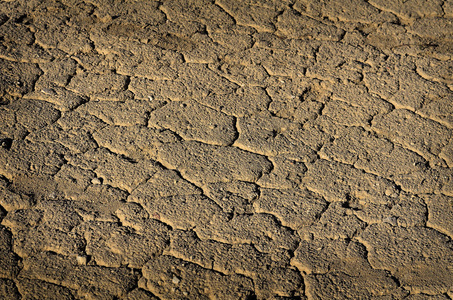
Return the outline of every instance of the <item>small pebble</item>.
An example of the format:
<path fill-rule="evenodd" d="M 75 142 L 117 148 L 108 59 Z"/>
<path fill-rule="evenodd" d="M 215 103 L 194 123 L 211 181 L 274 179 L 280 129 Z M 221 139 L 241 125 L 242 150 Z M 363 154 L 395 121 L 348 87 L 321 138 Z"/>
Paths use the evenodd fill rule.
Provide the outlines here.
<path fill-rule="evenodd" d="M 41 92 L 48 95 L 56 95 L 56 92 L 52 89 L 44 88 L 46 89 L 42 89 Z"/>
<path fill-rule="evenodd" d="M 100 179 L 98 178 L 94 178 L 91 180 L 92 184 L 94 184 L 98 185 L 102 183 Z"/>
<path fill-rule="evenodd" d="M 390 197 L 394 198 L 398 196 L 398 192 L 392 189 L 388 189 L 385 191 L 385 195 Z"/>
<path fill-rule="evenodd" d="M 152 101 L 154 100 L 153 96 L 148 96 L 148 98 L 151 102 Z"/>
<path fill-rule="evenodd" d="M 397 226 L 397 217 L 393 216 L 389 216 L 385 218 L 382 221 L 385 223 L 391 224 L 393 226 Z"/>
<path fill-rule="evenodd" d="M 174 276 L 173 275 L 172 283 L 177 284 L 179 284 L 180 280 L 178 277 Z"/>
<path fill-rule="evenodd" d="M 86 265 L 87 263 L 87 258 L 86 256 L 78 255 L 77 255 L 76 259 L 78 264 L 81 265 Z"/>

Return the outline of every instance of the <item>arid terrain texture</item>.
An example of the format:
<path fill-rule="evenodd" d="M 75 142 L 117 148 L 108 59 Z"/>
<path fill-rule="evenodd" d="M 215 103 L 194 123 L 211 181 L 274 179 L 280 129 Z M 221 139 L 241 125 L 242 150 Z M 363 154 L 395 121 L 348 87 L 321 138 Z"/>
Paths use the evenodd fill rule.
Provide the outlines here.
<path fill-rule="evenodd" d="M 453 0 L 141 0 L 0 0 L 0 299 L 112 299 L 140 300 L 145 299 L 372 299 L 445 300 L 453 297 Z"/>

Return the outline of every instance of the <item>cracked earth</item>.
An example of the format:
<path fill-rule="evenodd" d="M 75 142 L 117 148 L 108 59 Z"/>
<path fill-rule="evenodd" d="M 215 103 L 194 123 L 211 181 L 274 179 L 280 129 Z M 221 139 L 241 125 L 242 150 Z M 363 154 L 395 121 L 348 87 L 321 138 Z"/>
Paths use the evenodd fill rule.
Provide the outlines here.
<path fill-rule="evenodd" d="M 0 299 L 336 299 L 453 299 L 453 0 L 321 0 L 174 0 L 152 1 L 116 0 L 1 0 L 0 7 Z"/>

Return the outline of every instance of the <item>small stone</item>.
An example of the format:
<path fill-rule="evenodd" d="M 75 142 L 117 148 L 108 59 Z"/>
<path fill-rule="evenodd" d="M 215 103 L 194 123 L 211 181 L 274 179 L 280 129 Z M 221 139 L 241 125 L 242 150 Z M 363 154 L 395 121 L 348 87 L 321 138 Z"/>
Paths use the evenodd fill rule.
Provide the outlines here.
<path fill-rule="evenodd" d="M 385 195 L 393 198 L 394 198 L 398 196 L 398 195 L 397 191 L 393 190 L 395 189 L 389 188 L 387 190 L 386 188 Z"/>
<path fill-rule="evenodd" d="M 148 98 L 151 102 L 152 101 L 154 100 L 153 96 L 148 96 Z"/>
<path fill-rule="evenodd" d="M 98 185 L 102 184 L 101 180 L 98 178 L 94 178 L 91 180 L 92 184 L 94 184 Z"/>
<path fill-rule="evenodd" d="M 172 283 L 175 284 L 179 284 L 180 280 L 177 276 L 173 276 Z"/>
<path fill-rule="evenodd" d="M 86 265 L 87 263 L 87 256 L 83 255 L 77 255 L 76 259 L 78 264 L 81 265 Z"/>
<path fill-rule="evenodd" d="M 385 223 L 391 224 L 393 226 L 397 226 L 397 217 L 393 216 L 389 216 L 385 218 L 382 221 Z"/>
<path fill-rule="evenodd" d="M 53 89 L 45 88 L 46 89 L 42 89 L 41 92 L 47 95 L 56 95 L 56 93 Z"/>

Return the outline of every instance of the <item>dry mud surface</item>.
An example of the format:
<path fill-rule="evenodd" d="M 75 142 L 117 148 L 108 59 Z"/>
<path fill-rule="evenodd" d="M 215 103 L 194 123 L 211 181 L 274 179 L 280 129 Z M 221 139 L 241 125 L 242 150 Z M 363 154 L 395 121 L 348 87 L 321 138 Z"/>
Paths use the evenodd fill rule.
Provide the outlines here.
<path fill-rule="evenodd" d="M 146 0 L 1 0 L 0 7 L 0 299 L 324 299 L 453 299 L 453 0 L 281 0 Z"/>

